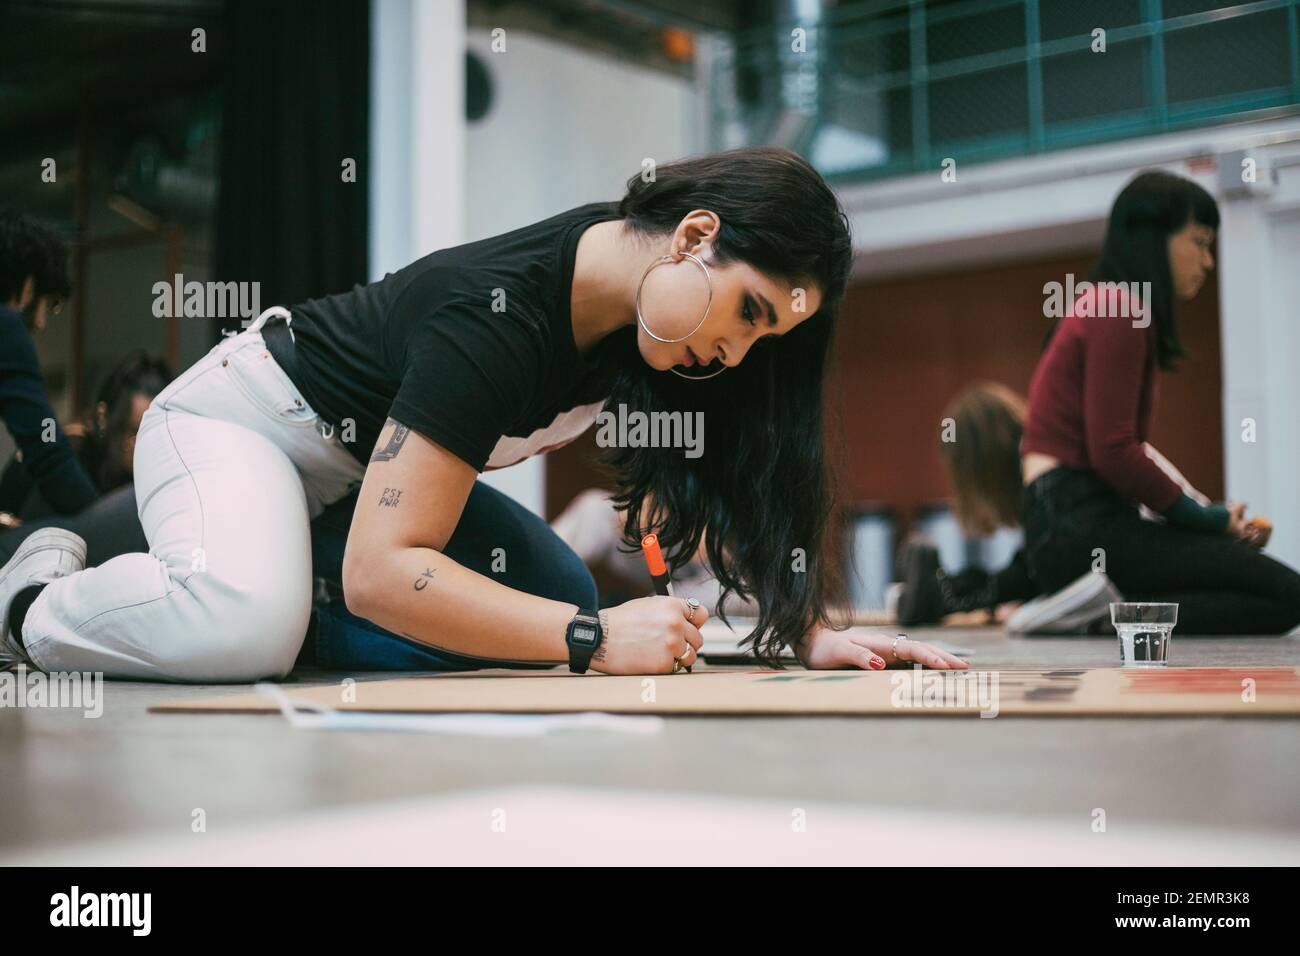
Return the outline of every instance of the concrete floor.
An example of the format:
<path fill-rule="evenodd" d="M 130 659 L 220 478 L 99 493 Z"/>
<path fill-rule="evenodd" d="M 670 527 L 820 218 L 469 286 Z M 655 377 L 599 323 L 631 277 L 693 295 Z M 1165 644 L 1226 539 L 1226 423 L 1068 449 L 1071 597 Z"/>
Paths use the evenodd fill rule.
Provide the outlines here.
<path fill-rule="evenodd" d="M 0 708 L 0 862 L 6 855 L 85 840 L 189 831 L 192 811 L 202 807 L 210 825 L 268 824 L 308 812 L 478 788 L 537 784 L 741 795 L 854 806 L 1012 816 L 1025 821 L 1087 814 L 1104 806 L 1114 827 L 1157 823 L 1300 837 L 1300 721 L 1290 719 L 1206 718 L 962 718 L 893 716 L 840 718 L 672 717 L 662 734 L 645 737 L 577 732 L 535 739 L 295 730 L 280 716 L 147 714 L 149 704 L 233 689 L 115 682 L 106 685 L 104 716 L 89 721 L 77 710 Z M 911 632 L 916 639 L 938 639 L 975 649 L 971 664 L 979 669 L 1115 666 L 1114 639 L 1012 639 L 992 629 Z M 1300 665 L 1300 637 L 1221 639 L 1174 638 L 1177 665 Z M 303 683 L 335 682 L 333 675 L 308 671 Z"/>

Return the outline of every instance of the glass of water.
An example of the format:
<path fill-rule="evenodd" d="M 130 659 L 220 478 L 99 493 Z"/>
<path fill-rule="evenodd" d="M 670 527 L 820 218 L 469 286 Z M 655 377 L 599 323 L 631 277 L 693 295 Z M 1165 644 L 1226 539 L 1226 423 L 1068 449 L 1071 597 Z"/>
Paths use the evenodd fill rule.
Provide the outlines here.
<path fill-rule="evenodd" d="M 1148 667 L 1163 666 L 1167 664 L 1172 632 L 1177 621 L 1178 603 L 1152 603 L 1110 603 L 1112 621 L 1119 638 L 1122 666 Z"/>

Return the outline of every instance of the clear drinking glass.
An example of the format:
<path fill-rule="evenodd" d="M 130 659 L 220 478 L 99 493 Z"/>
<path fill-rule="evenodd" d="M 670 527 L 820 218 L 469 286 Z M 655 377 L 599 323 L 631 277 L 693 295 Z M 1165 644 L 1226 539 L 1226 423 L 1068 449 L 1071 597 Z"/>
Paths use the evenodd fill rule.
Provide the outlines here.
<path fill-rule="evenodd" d="M 1149 667 L 1163 666 L 1167 664 L 1172 633 L 1177 621 L 1178 603 L 1155 603 L 1127 602 L 1110 604 L 1112 622 L 1118 634 L 1122 666 Z"/>

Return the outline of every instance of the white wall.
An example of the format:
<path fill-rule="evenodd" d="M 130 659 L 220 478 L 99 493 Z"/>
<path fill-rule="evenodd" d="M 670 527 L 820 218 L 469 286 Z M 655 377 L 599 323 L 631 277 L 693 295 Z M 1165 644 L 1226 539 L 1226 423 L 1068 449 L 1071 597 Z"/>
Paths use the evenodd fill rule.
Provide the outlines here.
<path fill-rule="evenodd" d="M 1223 298 L 1224 436 L 1227 494 L 1272 519 L 1276 531 L 1269 551 L 1293 566 L 1300 566 L 1300 380 L 1300 179 L 1300 163 L 1278 169 L 1278 185 L 1270 196 L 1222 202 L 1221 293 Z M 1300 145 L 1291 144 L 1290 154 L 1300 160 Z"/>
<path fill-rule="evenodd" d="M 497 234 L 583 203 L 622 198 L 626 179 L 639 172 L 646 156 L 662 163 L 691 151 L 694 94 L 688 82 L 559 44 L 549 38 L 507 30 L 505 52 L 493 52 L 488 31 L 471 31 L 468 44 L 484 61 L 492 78 L 493 104 L 489 115 L 469 127 L 467 176 L 468 236 L 471 240 Z"/>
<path fill-rule="evenodd" d="M 957 166 L 956 182 L 942 182 L 939 171 L 844 188 L 840 193 L 852 221 L 860 278 L 969 266 L 1099 248 L 1109 207 L 1126 181 L 1141 168 L 1161 167 L 1196 180 L 1220 200 L 1219 279 L 1223 368 L 1224 435 L 1205 437 L 1223 442 L 1227 497 L 1248 502 L 1251 512 L 1268 516 L 1276 526 L 1270 552 L 1296 567 L 1300 562 L 1300 307 L 1300 118 L 1288 117 L 1263 122 L 1234 124 L 974 166 Z M 1247 198 L 1229 198 L 1219 184 L 1218 155 L 1234 176 L 1239 158 L 1228 154 L 1245 149 L 1261 168 L 1276 167 L 1276 186 Z M 1258 441 L 1242 441 L 1242 420 L 1255 419 Z"/>
<path fill-rule="evenodd" d="M 465 241 L 465 164 L 464 75 L 465 17 L 463 0 L 375 0 L 371 9 L 371 147 L 369 255 L 372 281 L 430 252 Z"/>

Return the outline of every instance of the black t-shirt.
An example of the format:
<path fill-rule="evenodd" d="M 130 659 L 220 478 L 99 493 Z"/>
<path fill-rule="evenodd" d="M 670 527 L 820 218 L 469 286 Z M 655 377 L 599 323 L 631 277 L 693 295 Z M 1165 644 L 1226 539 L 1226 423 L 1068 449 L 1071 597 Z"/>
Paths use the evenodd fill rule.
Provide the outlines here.
<path fill-rule="evenodd" d="M 349 418 L 355 422 L 355 440 L 347 447 L 363 463 L 367 462 L 384 423 L 389 416 L 440 444 L 478 470 L 502 467 L 571 441 L 592 425 L 608 394 L 613 370 L 601 364 L 597 353 L 578 354 L 569 309 L 577 240 L 589 225 L 619 218 L 616 202 L 590 203 L 505 234 L 434 252 L 374 283 L 292 306 L 298 388 L 321 418 L 341 429 Z"/>

